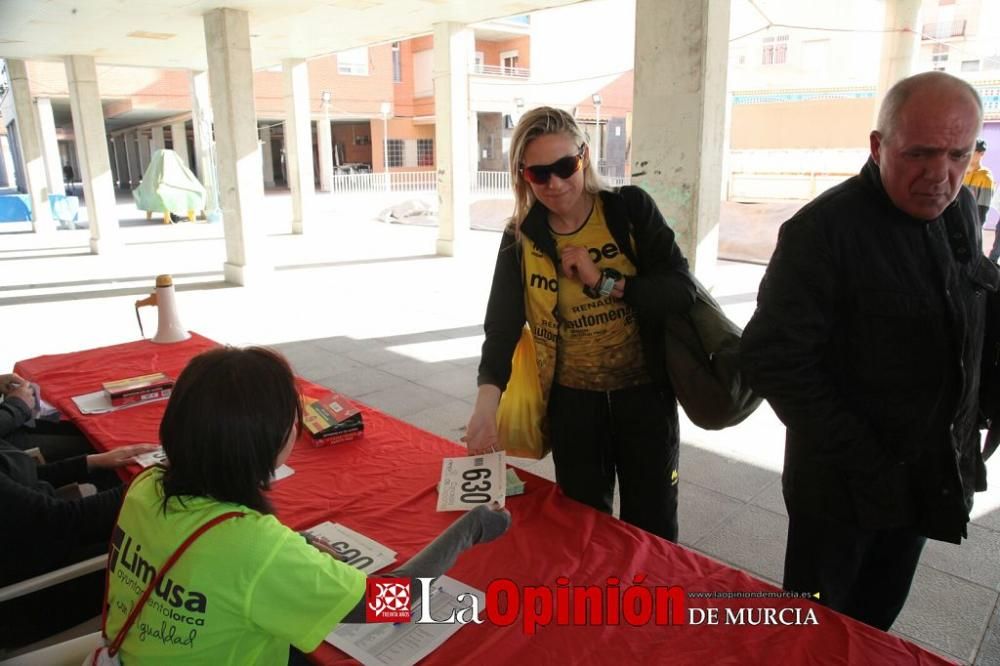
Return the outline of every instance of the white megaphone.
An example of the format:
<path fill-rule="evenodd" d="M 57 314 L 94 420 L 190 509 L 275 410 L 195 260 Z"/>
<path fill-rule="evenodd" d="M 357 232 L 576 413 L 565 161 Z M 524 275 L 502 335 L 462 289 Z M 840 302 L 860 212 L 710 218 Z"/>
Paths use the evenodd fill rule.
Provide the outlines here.
<path fill-rule="evenodd" d="M 156 291 L 147 298 L 136 301 L 135 308 L 141 334 L 144 335 L 142 323 L 138 308 L 154 304 L 158 309 L 158 326 L 156 334 L 151 341 L 155 343 L 171 343 L 186 340 L 191 337 L 181 323 L 177 311 L 176 298 L 171 275 L 159 275 L 156 279 Z"/>

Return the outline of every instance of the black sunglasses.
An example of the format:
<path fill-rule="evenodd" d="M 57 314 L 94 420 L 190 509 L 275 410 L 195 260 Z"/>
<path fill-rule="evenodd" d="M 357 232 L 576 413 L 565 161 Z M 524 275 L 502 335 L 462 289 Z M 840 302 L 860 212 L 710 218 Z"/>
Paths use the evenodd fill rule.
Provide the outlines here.
<path fill-rule="evenodd" d="M 583 164 L 583 155 L 586 147 L 583 143 L 576 155 L 567 156 L 547 165 L 520 166 L 519 171 L 528 182 L 539 185 L 547 184 L 553 174 L 562 179 L 568 179 L 581 169 Z"/>

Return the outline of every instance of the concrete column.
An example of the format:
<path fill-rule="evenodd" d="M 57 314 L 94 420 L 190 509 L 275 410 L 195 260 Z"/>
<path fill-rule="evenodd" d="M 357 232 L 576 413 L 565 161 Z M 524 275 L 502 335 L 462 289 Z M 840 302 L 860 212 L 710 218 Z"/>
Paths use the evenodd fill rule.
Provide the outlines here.
<path fill-rule="evenodd" d="M 32 103 L 25 62 L 21 60 L 7 60 L 6 64 L 14 101 L 16 123 L 27 183 L 28 191 L 31 201 L 33 229 L 36 233 L 47 233 L 55 230 L 48 199 L 48 192 L 45 159 L 40 139 L 39 125 L 35 107 Z"/>
<path fill-rule="evenodd" d="M 136 135 L 137 137 L 139 160 L 140 173 L 143 177 L 146 171 L 146 170 L 149 165 L 151 157 L 151 140 L 145 135 L 144 131 L 138 131 Z"/>
<path fill-rule="evenodd" d="M 130 190 L 132 186 L 127 145 L 127 134 L 119 134 L 115 136 L 114 141 L 119 180 L 119 188 L 123 190 Z"/>
<path fill-rule="evenodd" d="M 138 132 L 131 132 L 124 135 L 123 136 L 126 145 L 128 166 L 130 177 L 130 184 L 133 189 L 141 183 L 142 172 L 139 154 L 139 142 L 141 138 Z"/>
<path fill-rule="evenodd" d="M 118 175 L 118 189 L 125 190 L 129 189 L 132 184 L 132 175 L 128 170 L 128 152 L 125 147 L 125 134 L 116 134 L 113 138 L 115 150 L 115 163 L 117 167 L 115 171 Z"/>
<path fill-rule="evenodd" d="M 151 141 L 152 151 L 165 149 L 165 135 L 163 126 L 157 126 L 152 128 L 152 139 Z"/>
<path fill-rule="evenodd" d="M 274 187 L 275 183 L 274 178 L 273 157 L 271 141 L 271 133 L 269 127 L 261 127 L 259 131 L 261 146 L 263 181 L 265 187 Z"/>
<path fill-rule="evenodd" d="M 207 72 L 191 72 L 192 117 L 195 169 L 200 180 L 207 187 L 205 180 L 205 173 L 211 160 L 209 152 L 209 148 L 212 142 L 212 134 L 211 103 L 209 98 L 208 77 Z"/>
<path fill-rule="evenodd" d="M 468 103 L 468 68 L 474 57 L 474 32 L 463 24 L 443 21 L 434 25 L 433 79 L 435 83 L 435 151 L 437 162 L 437 187 L 440 204 L 438 237 L 435 249 L 439 255 L 454 256 L 458 245 L 468 236 L 470 225 L 470 129 L 472 115 Z"/>
<path fill-rule="evenodd" d="M 318 152 L 319 156 L 320 186 L 320 191 L 330 191 L 332 186 L 333 164 L 333 154 L 331 124 L 328 116 L 324 114 L 324 117 L 317 122 L 318 132 Z"/>
<path fill-rule="evenodd" d="M 192 114 L 196 170 L 199 179 L 206 189 L 206 212 L 217 210 L 219 206 L 218 191 L 216 185 L 217 174 L 213 138 L 213 115 L 209 91 L 208 72 L 191 72 Z"/>
<path fill-rule="evenodd" d="M 170 124 L 173 149 L 178 155 L 184 164 L 190 169 L 190 163 L 188 149 L 186 127 L 184 121 Z"/>
<path fill-rule="evenodd" d="M 119 234 L 119 221 L 117 217 L 115 195 L 108 154 L 104 119 L 98 86 L 94 57 L 84 56 L 67 56 L 64 60 L 68 85 L 78 157 L 80 164 L 89 223 L 91 252 L 96 254 L 111 251 L 120 247 Z"/>
<path fill-rule="evenodd" d="M 108 136 L 106 143 L 108 151 L 110 170 L 111 168 L 112 186 L 116 191 L 119 187 L 120 178 L 119 173 L 119 167 L 117 159 L 117 154 L 114 143 L 113 137 Z"/>
<path fill-rule="evenodd" d="M 223 216 L 227 260 L 224 266 L 225 281 L 243 285 L 257 282 L 263 267 L 262 245 L 263 235 L 260 217 L 264 197 L 256 127 L 253 78 L 248 15 L 246 11 L 223 8 L 209 11 L 204 16 L 204 24 L 215 130 L 219 198 Z"/>
<path fill-rule="evenodd" d="M 11 187 L 13 179 L 10 169 L 11 161 L 9 157 L 8 139 L 5 134 L 0 137 L 0 187 Z"/>
<path fill-rule="evenodd" d="M 883 39 L 882 44 L 880 74 L 877 87 L 874 111 L 876 121 L 881 102 L 889 88 L 898 81 L 914 73 L 920 49 L 922 28 L 920 20 L 921 0 L 886 0 Z"/>
<path fill-rule="evenodd" d="M 62 168 L 51 100 L 46 97 L 37 97 L 35 101 L 41 145 L 44 159 L 49 194 L 65 195 L 65 191 Z"/>
<path fill-rule="evenodd" d="M 284 125 L 285 131 L 286 165 L 293 206 L 292 232 L 298 234 L 303 233 L 305 224 L 311 217 L 314 198 L 314 176 L 312 154 L 312 136 L 309 109 L 309 87 L 307 62 L 303 59 L 286 59 L 282 61 L 284 104 L 286 117 Z"/>
<path fill-rule="evenodd" d="M 668 4 L 657 0 L 636 0 L 636 19 L 632 182 L 651 194 L 675 236 L 692 269 L 710 287 L 717 258 L 726 91 L 729 19 L 729 0 L 677 0 Z"/>

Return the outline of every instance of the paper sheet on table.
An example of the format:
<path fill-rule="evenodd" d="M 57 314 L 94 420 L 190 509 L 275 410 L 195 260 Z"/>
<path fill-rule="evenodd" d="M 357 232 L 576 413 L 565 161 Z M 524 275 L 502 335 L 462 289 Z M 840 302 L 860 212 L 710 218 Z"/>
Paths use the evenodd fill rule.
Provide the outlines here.
<path fill-rule="evenodd" d="M 431 653 L 465 625 L 460 623 L 421 624 L 416 621 L 422 614 L 421 601 L 418 597 L 412 604 L 412 614 L 410 623 L 401 624 L 389 623 L 341 624 L 324 639 L 366 666 L 411 666 Z M 460 603 L 457 598 L 460 594 L 471 594 L 477 598 L 480 614 L 485 607 L 485 593 L 448 576 L 441 576 L 431 585 L 430 600 L 430 616 L 438 620 L 448 619 L 456 609 L 470 607 L 472 601 L 466 597 Z M 414 588 L 417 594 L 420 588 L 417 584 Z"/>
<path fill-rule="evenodd" d="M 374 573 L 384 568 L 396 560 L 397 552 L 382 544 L 341 524 L 328 521 L 305 530 L 311 541 L 317 541 L 334 553 L 338 559 L 367 573 Z"/>
<path fill-rule="evenodd" d="M 507 477 L 504 451 L 484 455 L 445 458 L 442 463 L 442 476 L 438 486 L 439 492 L 437 511 L 470 510 L 482 504 L 496 502 L 502 507 L 505 503 Z"/>
<path fill-rule="evenodd" d="M 90 415 L 107 413 L 142 405 L 149 404 L 169 399 L 169 396 L 140 401 L 116 407 L 112 405 L 110 399 L 104 391 L 100 390 L 92 393 L 72 397 L 72 399 L 82 414 Z"/>

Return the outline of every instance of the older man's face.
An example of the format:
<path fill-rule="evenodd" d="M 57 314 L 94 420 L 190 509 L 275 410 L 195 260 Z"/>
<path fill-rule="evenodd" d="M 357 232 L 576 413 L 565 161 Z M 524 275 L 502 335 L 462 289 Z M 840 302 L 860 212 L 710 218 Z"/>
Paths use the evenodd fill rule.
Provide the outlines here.
<path fill-rule="evenodd" d="M 880 168 L 882 184 L 895 206 L 915 218 L 929 220 L 937 218 L 957 196 L 974 148 L 980 125 L 976 104 L 966 95 L 947 90 L 917 90 L 909 97 L 900 112 L 896 125 L 887 137 L 882 137 L 876 130 L 870 137 L 872 156 Z"/>

